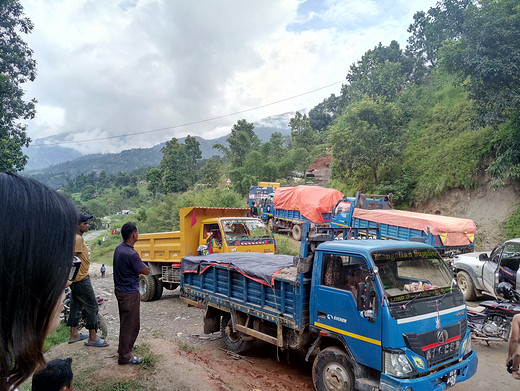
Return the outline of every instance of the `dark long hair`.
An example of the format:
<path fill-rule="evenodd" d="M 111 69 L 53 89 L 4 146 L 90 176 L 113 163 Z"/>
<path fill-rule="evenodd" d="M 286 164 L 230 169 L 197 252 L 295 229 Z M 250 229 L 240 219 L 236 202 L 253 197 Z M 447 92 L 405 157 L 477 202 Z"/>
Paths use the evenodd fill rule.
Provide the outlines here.
<path fill-rule="evenodd" d="M 44 364 L 43 345 L 53 311 L 64 289 L 71 266 L 78 213 L 73 203 L 63 196 L 35 180 L 8 173 L 0 173 L 0 391 L 8 390 L 18 386 L 32 374 L 36 367 Z"/>

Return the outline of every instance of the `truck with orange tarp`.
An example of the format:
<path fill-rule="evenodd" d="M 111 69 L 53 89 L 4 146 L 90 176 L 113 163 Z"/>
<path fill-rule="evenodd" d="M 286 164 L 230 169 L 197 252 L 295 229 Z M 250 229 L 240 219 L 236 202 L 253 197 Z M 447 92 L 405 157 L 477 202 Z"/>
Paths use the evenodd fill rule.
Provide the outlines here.
<path fill-rule="evenodd" d="M 182 257 L 210 253 L 258 252 L 263 253 L 275 253 L 275 241 L 272 235 L 259 218 L 244 217 L 249 208 L 190 207 L 180 209 L 180 231 L 139 234 L 139 239 L 134 246 L 140 257 L 150 267 L 150 275 L 140 275 L 140 284 L 139 288 L 142 301 L 150 301 L 160 298 L 164 288 L 172 290 L 178 287 L 180 283 L 180 264 Z"/>
<path fill-rule="evenodd" d="M 294 240 L 301 240 L 302 232 L 302 228 L 305 223 L 321 226 L 330 226 L 330 213 L 332 208 L 344 195 L 338 190 L 316 186 L 301 186 L 276 188 L 269 198 L 265 199 L 262 205 L 262 220 L 267 223 L 273 232 L 291 232 Z"/>
<path fill-rule="evenodd" d="M 474 221 L 469 219 L 399 210 L 392 209 L 391 195 L 386 196 L 366 195 L 358 193 L 355 197 L 346 197 L 339 201 L 332 211 L 331 218 L 331 228 L 349 229 L 352 236 L 356 237 L 361 235 L 384 239 L 421 241 L 432 246 L 443 255 L 473 251 L 476 231 L 476 225 Z"/>

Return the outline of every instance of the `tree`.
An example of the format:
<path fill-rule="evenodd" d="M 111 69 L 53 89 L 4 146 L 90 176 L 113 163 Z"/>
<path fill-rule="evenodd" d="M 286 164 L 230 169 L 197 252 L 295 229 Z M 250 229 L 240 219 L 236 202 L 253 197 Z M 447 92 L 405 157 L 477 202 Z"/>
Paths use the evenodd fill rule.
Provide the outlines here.
<path fill-rule="evenodd" d="M 195 184 L 197 180 L 197 165 L 202 157 L 202 153 L 200 149 L 200 144 L 195 138 L 188 135 L 185 140 L 186 160 L 186 167 L 189 185 L 191 186 Z"/>
<path fill-rule="evenodd" d="M 408 40 L 408 44 L 406 49 L 406 53 L 412 60 L 414 65 L 413 76 L 413 81 L 418 81 L 432 68 L 436 66 L 438 59 L 438 51 L 448 40 L 457 40 L 462 36 L 465 17 L 465 11 L 471 4 L 473 0 L 444 0 L 439 2 L 426 13 L 422 11 L 416 13 L 413 18 L 413 23 L 409 26 L 408 31 L 411 35 Z"/>
<path fill-rule="evenodd" d="M 147 187 L 148 191 L 152 194 L 154 200 L 155 198 L 156 200 L 156 196 L 161 187 L 162 182 L 161 181 L 161 171 L 157 168 L 152 168 L 145 174 L 145 178 L 148 183 Z"/>
<path fill-rule="evenodd" d="M 350 105 L 338 119 L 333 128 L 331 135 L 334 159 L 333 166 L 334 177 L 340 177 L 345 176 L 368 167 L 371 172 L 375 186 L 379 184 L 379 169 L 394 160 L 400 155 L 402 145 L 398 125 L 398 115 L 394 105 L 380 98 L 376 100 L 366 97 L 361 101 Z"/>
<path fill-rule="evenodd" d="M 339 99 L 332 93 L 331 96 L 327 98 L 309 111 L 309 121 L 312 128 L 317 131 L 321 131 L 327 128 L 327 127 L 338 113 Z"/>
<path fill-rule="evenodd" d="M 505 122 L 512 116 L 517 116 L 520 112 L 520 73 L 518 67 L 518 60 L 520 56 L 520 8 L 517 0 L 505 0 L 501 1 L 487 0 L 482 0 L 479 7 L 475 6 L 467 8 L 463 35 L 460 40 L 454 40 L 442 52 L 442 63 L 448 71 L 461 74 L 466 83 L 471 99 L 475 101 L 476 115 L 476 120 L 479 125 L 491 124 L 495 125 Z"/>
<path fill-rule="evenodd" d="M 96 196 L 96 190 L 94 186 L 89 184 L 84 187 L 81 193 L 81 198 L 83 201 L 87 201 L 95 198 Z"/>
<path fill-rule="evenodd" d="M 26 126 L 17 122 L 34 118 L 36 100 L 23 101 L 24 91 L 21 87 L 21 84 L 34 80 L 36 75 L 36 63 L 32 58 L 32 51 L 22 39 L 20 34 L 29 34 L 33 28 L 32 22 L 24 16 L 23 9 L 18 0 L 5 0 L 0 2 L 0 171 L 19 171 L 23 169 L 27 161 L 27 156 L 23 154 L 22 147 L 27 147 L 31 141 L 26 132 Z"/>
<path fill-rule="evenodd" d="M 314 131 L 310 124 L 308 117 L 304 113 L 303 116 L 300 112 L 296 112 L 295 116 L 290 120 L 291 134 L 291 141 L 292 139 L 291 148 L 304 148 L 307 152 L 311 152 L 319 140 L 318 133 Z"/>
<path fill-rule="evenodd" d="M 188 180 L 186 148 L 184 144 L 180 144 L 176 138 L 172 138 L 171 140 L 167 141 L 165 147 L 162 148 L 163 157 L 160 164 L 162 179 L 162 191 L 165 193 L 180 192 L 187 191 L 189 184 Z"/>
<path fill-rule="evenodd" d="M 411 71 L 411 64 L 401 51 L 398 42 L 392 41 L 389 46 L 382 46 L 381 43 L 372 50 L 369 50 L 363 55 L 361 60 L 351 66 L 347 78 L 349 84 L 342 87 L 343 102 L 359 101 L 366 95 L 373 97 L 383 97 L 389 101 L 393 101 L 397 95 L 405 86 Z"/>
<path fill-rule="evenodd" d="M 224 164 L 222 163 L 222 159 L 218 156 L 213 156 L 207 160 L 204 166 L 200 170 L 200 179 L 202 183 L 212 185 L 210 186 L 215 186 L 219 184 L 223 175 L 224 168 Z"/>
<path fill-rule="evenodd" d="M 254 124 L 247 122 L 244 118 L 236 123 L 232 128 L 231 135 L 227 138 L 228 148 L 220 144 L 217 144 L 213 147 L 223 152 L 233 168 L 237 168 L 242 166 L 248 153 L 253 150 L 257 150 L 260 146 L 260 140 L 254 131 Z"/>

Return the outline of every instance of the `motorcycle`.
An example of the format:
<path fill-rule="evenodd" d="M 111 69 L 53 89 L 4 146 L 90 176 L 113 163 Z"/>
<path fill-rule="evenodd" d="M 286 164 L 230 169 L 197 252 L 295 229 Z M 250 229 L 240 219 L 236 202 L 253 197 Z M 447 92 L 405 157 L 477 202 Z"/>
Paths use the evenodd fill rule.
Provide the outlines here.
<path fill-rule="evenodd" d="M 96 299 L 98 306 L 98 316 L 97 320 L 98 326 L 98 330 L 100 333 L 100 337 L 104 339 L 107 337 L 108 331 L 108 324 L 104 314 L 106 314 L 106 302 L 109 300 L 98 295 Z M 71 291 L 68 286 L 65 290 L 65 298 L 63 303 L 64 307 L 62 311 L 62 319 L 66 323 L 70 315 L 70 309 Z M 86 313 L 83 308 L 78 325 L 78 331 L 82 330 L 86 324 Z"/>
<path fill-rule="evenodd" d="M 520 295 L 508 282 L 501 282 L 497 287 L 497 292 L 504 297 L 504 300 L 499 299 L 495 300 L 486 300 L 479 305 L 485 308 L 480 312 L 468 310 L 468 325 L 473 334 L 473 337 L 479 339 L 487 341 L 508 341 L 511 328 L 511 321 L 514 315 L 520 313 Z"/>

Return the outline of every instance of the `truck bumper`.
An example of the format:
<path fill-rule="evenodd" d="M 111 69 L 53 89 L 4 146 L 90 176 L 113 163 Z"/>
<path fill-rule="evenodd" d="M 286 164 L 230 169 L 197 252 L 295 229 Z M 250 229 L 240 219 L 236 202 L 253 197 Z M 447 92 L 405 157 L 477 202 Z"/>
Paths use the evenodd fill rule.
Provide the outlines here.
<path fill-rule="evenodd" d="M 478 359 L 475 351 L 472 351 L 471 355 L 466 359 L 454 365 L 431 374 L 427 376 L 414 379 L 399 379 L 383 373 L 381 374 L 380 385 L 380 391 L 400 391 L 425 390 L 440 391 L 449 387 L 446 382 L 447 378 L 451 371 L 456 371 L 456 382 L 458 383 L 466 380 L 473 376 L 476 372 L 477 368 Z"/>

